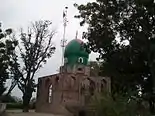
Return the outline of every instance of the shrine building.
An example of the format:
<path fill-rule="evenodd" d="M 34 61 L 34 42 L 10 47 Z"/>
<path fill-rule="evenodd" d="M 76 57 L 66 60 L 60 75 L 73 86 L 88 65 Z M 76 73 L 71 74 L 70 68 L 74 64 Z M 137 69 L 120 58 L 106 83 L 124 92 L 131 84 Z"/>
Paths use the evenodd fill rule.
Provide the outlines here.
<path fill-rule="evenodd" d="M 57 74 L 41 77 L 38 80 L 37 96 L 36 107 L 36 112 L 40 112 L 58 114 L 64 114 L 68 115 L 71 114 L 66 108 L 66 106 L 70 106 L 75 105 L 83 106 L 88 103 L 91 98 L 97 93 L 104 91 L 110 92 L 111 90 L 111 82 L 109 77 L 105 77 L 95 76 L 90 75 L 90 71 L 91 69 L 88 62 L 90 51 L 82 40 L 78 39 L 73 39 L 66 45 L 64 55 L 64 65 L 60 67 L 60 72 Z"/>

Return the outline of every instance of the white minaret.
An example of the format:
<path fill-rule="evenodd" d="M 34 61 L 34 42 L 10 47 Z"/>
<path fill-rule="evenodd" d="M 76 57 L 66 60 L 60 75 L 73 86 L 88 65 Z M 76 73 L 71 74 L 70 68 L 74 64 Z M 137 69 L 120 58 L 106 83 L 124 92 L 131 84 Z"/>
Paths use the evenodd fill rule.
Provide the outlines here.
<path fill-rule="evenodd" d="M 66 31 L 67 21 L 68 23 L 67 18 L 67 13 L 68 7 L 65 7 L 64 11 L 63 12 L 63 26 L 64 26 L 63 39 L 61 40 L 62 54 L 62 64 L 61 64 L 63 67 L 64 63 L 64 57 L 65 45 L 67 41 L 65 37 Z"/>

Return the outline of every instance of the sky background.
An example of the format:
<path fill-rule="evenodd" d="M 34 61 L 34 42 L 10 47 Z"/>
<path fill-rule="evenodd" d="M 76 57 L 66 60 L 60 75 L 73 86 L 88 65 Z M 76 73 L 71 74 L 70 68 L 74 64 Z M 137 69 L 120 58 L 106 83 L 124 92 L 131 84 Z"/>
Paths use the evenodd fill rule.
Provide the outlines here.
<path fill-rule="evenodd" d="M 20 28 L 25 28 L 29 26 L 30 22 L 40 20 L 51 20 L 53 23 L 53 28 L 56 29 L 56 35 L 54 36 L 53 41 L 56 47 L 56 51 L 54 55 L 48 60 L 47 64 L 45 64 L 43 68 L 39 70 L 35 76 L 36 81 L 38 79 L 36 78 L 43 76 L 58 73 L 59 67 L 61 64 L 61 60 L 62 54 L 60 45 L 63 34 L 63 19 L 62 17 L 63 11 L 66 5 L 68 8 L 68 21 L 66 32 L 66 36 L 67 42 L 75 38 L 76 32 L 78 29 L 78 38 L 81 39 L 83 30 L 84 31 L 88 29 L 85 27 L 80 27 L 79 22 L 81 20 L 73 18 L 77 13 L 78 15 L 78 11 L 73 5 L 74 3 L 83 4 L 93 1 L 94 0 L 0 0 L 1 4 L 0 5 L 0 22 L 2 22 L 3 29 L 8 28 L 13 28 L 16 33 L 19 32 Z M 19 91 L 17 87 L 13 90 L 12 95 L 20 97 L 22 96 L 21 92 Z M 95 60 L 97 56 L 97 54 L 91 53 L 89 60 Z M 35 96 L 36 92 L 32 95 Z M 8 82 L 9 86 L 10 82 Z"/>

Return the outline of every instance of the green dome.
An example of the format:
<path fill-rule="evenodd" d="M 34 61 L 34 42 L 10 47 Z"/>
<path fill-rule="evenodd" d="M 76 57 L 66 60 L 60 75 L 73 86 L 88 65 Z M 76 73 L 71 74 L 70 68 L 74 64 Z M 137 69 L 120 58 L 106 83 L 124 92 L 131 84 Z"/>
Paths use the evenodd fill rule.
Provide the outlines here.
<path fill-rule="evenodd" d="M 82 63 L 81 64 L 87 65 L 89 56 L 89 53 L 84 46 L 85 45 L 83 41 L 78 39 L 74 39 L 70 41 L 67 45 L 65 49 L 64 58 L 67 59 L 67 64 L 71 64 L 73 65 L 79 63 L 78 60 L 79 62 L 79 58 L 80 58 L 82 59 Z"/>
<path fill-rule="evenodd" d="M 66 57 L 70 55 L 76 55 L 83 56 L 88 58 L 89 57 L 89 53 L 85 51 L 85 50 L 81 48 L 81 45 L 85 43 L 81 40 L 79 39 L 73 39 L 75 40 L 71 40 L 67 45 L 65 49 L 64 57 Z"/>

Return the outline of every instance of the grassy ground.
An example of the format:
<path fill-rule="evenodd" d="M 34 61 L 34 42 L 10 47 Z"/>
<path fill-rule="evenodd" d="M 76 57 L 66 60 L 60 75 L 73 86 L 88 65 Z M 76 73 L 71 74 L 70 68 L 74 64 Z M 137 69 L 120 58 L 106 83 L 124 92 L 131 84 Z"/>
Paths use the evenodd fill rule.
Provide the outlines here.
<path fill-rule="evenodd" d="M 23 113 L 22 110 L 8 110 L 6 111 L 7 115 L 8 116 L 61 116 L 59 115 L 48 114 L 42 113 L 37 113 L 32 110 L 31 109 L 29 113 Z"/>

